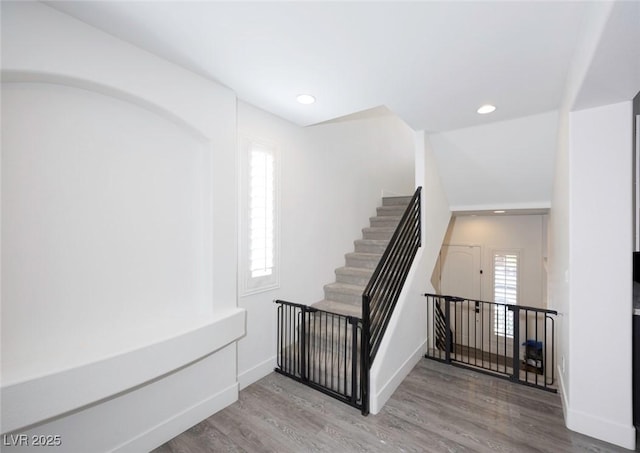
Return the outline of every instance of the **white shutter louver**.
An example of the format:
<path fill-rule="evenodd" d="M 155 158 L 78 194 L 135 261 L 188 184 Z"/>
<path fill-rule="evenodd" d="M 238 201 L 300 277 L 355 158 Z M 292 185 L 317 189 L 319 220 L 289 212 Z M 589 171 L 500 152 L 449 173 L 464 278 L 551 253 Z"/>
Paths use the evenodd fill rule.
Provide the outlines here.
<path fill-rule="evenodd" d="M 279 286 L 279 181 L 279 152 L 276 144 L 256 137 L 240 136 L 241 158 L 241 187 L 240 236 L 239 285 L 240 294 L 244 296 L 274 289 Z"/>
<path fill-rule="evenodd" d="M 517 305 L 518 285 L 518 255 L 505 253 L 496 253 L 494 256 L 493 268 L 494 272 L 494 300 L 498 305 L 494 305 L 494 333 L 501 336 L 513 337 L 513 312 L 509 310 L 506 304 Z"/>
<path fill-rule="evenodd" d="M 273 153 L 269 150 L 255 145 L 250 152 L 250 190 L 249 213 L 249 265 L 251 278 L 268 276 L 273 273 L 274 261 L 274 226 L 275 222 L 274 159 Z"/>

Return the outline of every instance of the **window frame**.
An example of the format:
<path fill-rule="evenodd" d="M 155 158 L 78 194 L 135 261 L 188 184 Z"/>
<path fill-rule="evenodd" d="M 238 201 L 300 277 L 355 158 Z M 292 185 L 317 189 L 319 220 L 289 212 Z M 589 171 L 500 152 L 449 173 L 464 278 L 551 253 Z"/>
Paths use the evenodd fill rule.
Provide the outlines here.
<path fill-rule="evenodd" d="M 245 296 L 273 290 L 280 287 L 280 150 L 276 143 L 263 138 L 249 135 L 240 135 L 239 140 L 240 157 L 239 162 L 240 169 L 239 188 L 240 200 L 239 218 L 240 228 L 238 269 L 239 281 L 239 296 Z M 251 153 L 256 147 L 261 148 L 271 153 L 273 161 L 273 271 L 271 275 L 251 277 L 251 241 L 250 237 L 251 221 L 250 209 L 251 183 Z"/>

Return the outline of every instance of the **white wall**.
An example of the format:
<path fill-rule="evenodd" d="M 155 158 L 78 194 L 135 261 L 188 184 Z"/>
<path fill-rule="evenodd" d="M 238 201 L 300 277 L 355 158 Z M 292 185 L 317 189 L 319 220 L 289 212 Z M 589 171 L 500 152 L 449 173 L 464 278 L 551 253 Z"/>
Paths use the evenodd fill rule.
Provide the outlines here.
<path fill-rule="evenodd" d="M 635 448 L 635 431 L 632 426 L 631 402 L 632 392 L 631 357 L 632 345 L 631 322 L 632 290 L 631 259 L 632 241 L 631 198 L 631 109 L 630 102 L 563 114 L 560 128 L 553 206 L 551 210 L 549 233 L 549 308 L 558 310 L 559 348 L 558 374 L 567 428 L 631 449 Z"/>
<path fill-rule="evenodd" d="M 247 333 L 238 343 L 238 379 L 241 389 L 273 371 L 276 364 L 276 306 L 272 300 L 279 298 L 288 298 L 296 302 L 311 302 L 314 297 L 320 297 L 322 286 L 317 283 L 318 276 L 328 277 L 330 269 L 320 269 L 324 255 L 310 260 L 301 253 L 294 254 L 295 244 L 302 250 L 313 250 L 314 239 L 312 234 L 322 216 L 312 204 L 307 204 L 305 197 L 313 187 L 314 175 L 313 153 L 308 157 L 304 129 L 239 100 L 238 105 L 238 133 L 241 138 L 260 138 L 277 146 L 280 160 L 280 198 L 281 272 L 280 276 L 281 288 L 247 296 L 240 295 L 239 306 L 247 310 Z M 300 265 L 295 259 L 303 259 L 309 266 L 308 271 L 296 273 Z M 305 209 L 309 210 L 298 218 L 290 216 L 291 212 L 303 213 Z M 296 283 L 292 273 L 298 275 L 300 287 Z"/>
<path fill-rule="evenodd" d="M 569 257 L 570 242 L 569 237 L 570 216 L 569 211 L 569 186 L 570 182 L 569 171 L 570 166 L 569 157 L 569 112 L 562 110 L 559 115 L 559 128 L 552 201 L 549 217 L 548 240 L 548 270 L 547 287 L 548 308 L 555 310 L 559 313 L 557 320 L 558 342 L 557 346 L 558 350 L 558 383 L 563 402 L 563 407 L 566 422 L 566 409 L 569 404 L 570 369 L 566 366 L 570 356 L 570 324 Z"/>
<path fill-rule="evenodd" d="M 558 373 L 566 424 L 568 428 L 631 449 L 635 448 L 635 433 L 631 423 L 631 227 L 631 123 L 630 102 L 571 112 L 577 103 L 588 104 L 608 91 L 609 81 L 601 82 L 596 93 L 586 88 L 585 79 L 593 80 L 591 68 L 604 31 L 608 27 L 612 9 L 620 5 L 615 2 L 594 2 L 588 10 L 567 80 L 559 117 L 552 205 L 549 221 L 549 270 L 548 291 L 549 307 L 559 312 L 559 356 Z M 606 71 L 633 74 L 634 60 L 612 58 Z M 609 267 L 600 264 L 608 261 L 617 263 Z"/>
<path fill-rule="evenodd" d="M 545 308 L 544 289 L 546 285 L 546 272 L 544 268 L 543 258 L 546 254 L 546 243 L 544 239 L 544 232 L 547 219 L 544 215 L 503 215 L 498 216 L 459 216 L 452 218 L 447 234 L 447 245 L 479 245 L 481 252 L 481 267 L 483 271 L 481 278 L 481 299 L 487 301 L 494 301 L 492 281 L 493 250 L 514 249 L 520 251 L 519 274 L 519 304 L 529 306 Z"/>
<path fill-rule="evenodd" d="M 550 207 L 557 128 L 557 112 L 549 112 L 523 118 L 439 133 L 430 136 L 441 176 L 452 211 L 529 208 L 543 208 Z"/>
<path fill-rule="evenodd" d="M 632 383 L 631 378 L 631 280 L 632 223 L 631 218 L 631 107 L 625 103 L 564 114 L 561 117 L 553 201 L 549 222 L 549 266 L 548 293 L 549 307 L 558 311 L 559 352 L 558 374 L 567 428 L 631 449 L 635 448 L 635 436 L 631 418 Z M 605 265 L 608 261 L 616 265 Z"/>
<path fill-rule="evenodd" d="M 4 350 L 3 365 L 8 367 L 2 378 L 12 381 L 17 367 L 23 373 L 38 375 L 75 365 L 83 353 L 86 361 L 95 360 L 96 349 L 109 353 L 114 329 L 120 338 L 145 337 L 142 332 L 168 317 L 212 316 L 210 255 L 206 253 L 205 227 L 212 227 L 202 216 L 210 215 L 210 161 L 207 143 L 176 125 L 133 105 L 95 92 L 55 84 L 35 83 L 3 83 L 3 148 L 3 335 L 11 340 Z M 68 351 L 70 355 L 50 354 L 50 350 Z M 90 344 L 69 347 L 80 342 Z"/>
<path fill-rule="evenodd" d="M 551 208 L 549 217 L 548 298 L 549 308 L 557 310 L 559 314 L 557 327 L 559 332 L 558 355 L 558 376 L 566 423 L 568 408 L 570 404 L 570 393 L 571 379 L 569 363 L 571 354 L 571 313 L 569 279 L 570 271 L 570 206 L 571 202 L 570 173 L 571 164 L 570 155 L 570 112 L 575 102 L 588 70 L 613 2 L 594 2 L 583 21 L 582 30 L 566 80 L 563 99 L 558 114 L 558 133 L 556 147 Z"/>
<path fill-rule="evenodd" d="M 319 202 L 320 213 L 326 212 L 333 217 L 333 222 L 327 222 L 323 227 L 326 240 L 335 244 L 335 249 L 328 251 L 333 268 L 345 265 L 343 254 L 353 250 L 353 240 L 361 238 L 361 228 L 369 226 L 369 217 L 376 215 L 375 208 L 381 205 L 381 196 L 410 195 L 415 191 L 414 180 L 414 131 L 393 113 L 385 109 L 374 109 L 371 115 L 356 115 L 307 128 L 310 147 L 316 155 L 317 187 L 310 196 Z"/>
<path fill-rule="evenodd" d="M 353 241 L 362 237 L 361 229 L 369 225 L 369 217 L 376 215 L 375 207 L 380 205 L 383 191 L 387 194 L 412 194 L 414 190 L 413 181 L 413 131 L 389 111 L 368 115 L 361 115 L 307 128 L 301 128 L 246 103 L 238 102 L 238 129 L 241 136 L 262 138 L 276 145 L 280 152 L 281 188 L 281 265 L 280 288 L 240 298 L 240 306 L 247 309 L 247 334 L 238 344 L 238 371 L 240 386 L 244 387 L 272 371 L 275 364 L 276 342 L 275 298 L 309 305 L 324 299 L 323 286 L 336 280 L 334 270 L 344 265 L 344 254 L 353 251 Z"/>
<path fill-rule="evenodd" d="M 427 341 L 427 304 L 423 294 L 434 292 L 430 280 L 449 222 L 451 214 L 446 194 L 439 175 L 439 170 L 429 138 L 423 131 L 415 134 L 415 174 L 416 186 L 422 186 L 422 245 L 417 254 L 382 341 L 370 372 L 370 411 L 374 414 L 378 413 L 397 388 L 425 353 Z"/>
<path fill-rule="evenodd" d="M 569 341 L 570 358 L 568 362 L 570 381 L 566 422 L 569 428 L 631 449 L 635 448 L 635 430 L 632 424 L 632 217 L 632 108 L 631 101 L 570 113 L 570 202 L 569 251 L 571 267 L 569 277 L 570 324 Z"/>
<path fill-rule="evenodd" d="M 243 334 L 243 312 L 237 309 L 235 275 L 236 245 L 235 146 L 236 110 L 233 92 L 166 62 L 37 2 L 2 3 L 3 104 L 2 165 L 2 432 L 15 432 L 29 424 L 33 433 L 63 432 L 68 451 L 150 449 L 234 400 L 237 396 L 234 340 Z M 78 428 L 80 414 L 90 414 L 95 431 Z"/>

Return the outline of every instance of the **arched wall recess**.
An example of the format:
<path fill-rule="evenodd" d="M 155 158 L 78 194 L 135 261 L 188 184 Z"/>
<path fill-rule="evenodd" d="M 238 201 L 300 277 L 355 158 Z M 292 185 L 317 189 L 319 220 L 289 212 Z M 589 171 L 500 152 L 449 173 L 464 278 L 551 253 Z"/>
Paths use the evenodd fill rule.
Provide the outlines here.
<path fill-rule="evenodd" d="M 3 198 L 3 339 L 3 372 L 2 400 L 7 410 L 2 429 L 20 428 L 94 403 L 180 368 L 228 344 L 243 327 L 242 310 L 214 310 L 212 290 L 213 177 L 210 141 L 200 131 L 158 105 L 112 87 L 76 78 L 42 73 L 3 72 L 2 194 Z M 43 405 L 23 406 L 26 395 L 42 394 Z M 114 379 L 114 371 L 125 366 L 131 372 Z M 47 395 L 63 395 L 69 398 L 48 400 Z"/>
<path fill-rule="evenodd" d="M 188 131 L 196 138 L 206 143 L 210 143 L 210 137 L 204 132 L 184 118 L 174 113 L 150 99 L 143 97 L 138 93 L 129 92 L 117 87 L 108 85 L 87 79 L 49 72 L 10 70 L 1 70 L 1 77 L 2 83 L 41 83 L 54 84 L 78 88 L 98 93 L 124 101 L 138 106 L 165 118 Z"/>

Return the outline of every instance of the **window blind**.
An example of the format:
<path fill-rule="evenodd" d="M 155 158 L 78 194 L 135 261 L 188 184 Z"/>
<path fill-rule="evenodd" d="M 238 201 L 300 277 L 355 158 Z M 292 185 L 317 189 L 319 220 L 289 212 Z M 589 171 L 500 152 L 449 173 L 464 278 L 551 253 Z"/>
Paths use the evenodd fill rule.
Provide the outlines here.
<path fill-rule="evenodd" d="M 501 336 L 513 337 L 513 312 L 509 310 L 506 304 L 517 304 L 518 286 L 518 254 L 495 253 L 493 261 L 494 279 L 494 300 L 498 305 L 494 305 L 494 333 Z"/>
<path fill-rule="evenodd" d="M 275 194 L 274 173 L 274 156 L 270 150 L 260 146 L 254 145 L 250 152 L 249 191 L 249 265 L 251 278 L 270 276 L 274 271 Z"/>

